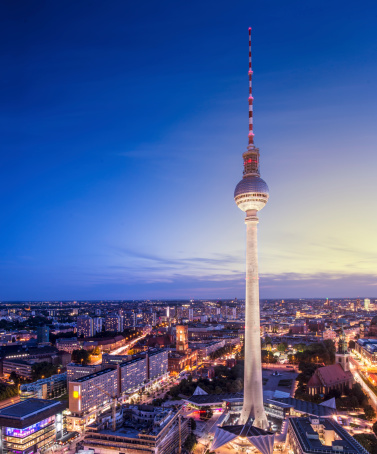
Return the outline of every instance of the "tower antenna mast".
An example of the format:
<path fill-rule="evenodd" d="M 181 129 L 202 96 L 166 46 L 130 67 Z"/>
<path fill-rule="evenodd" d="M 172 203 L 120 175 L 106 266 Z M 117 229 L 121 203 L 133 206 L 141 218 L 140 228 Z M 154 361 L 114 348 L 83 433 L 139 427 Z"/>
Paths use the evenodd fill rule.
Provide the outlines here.
<path fill-rule="evenodd" d="M 253 73 L 252 68 L 252 64 L 251 43 L 251 28 L 250 26 L 248 30 L 249 32 L 249 68 L 248 72 L 249 82 L 249 96 L 248 100 L 249 104 L 249 134 L 248 132 L 249 145 L 255 146 L 254 145 L 253 120 L 253 106 L 252 85 L 252 77 Z"/>

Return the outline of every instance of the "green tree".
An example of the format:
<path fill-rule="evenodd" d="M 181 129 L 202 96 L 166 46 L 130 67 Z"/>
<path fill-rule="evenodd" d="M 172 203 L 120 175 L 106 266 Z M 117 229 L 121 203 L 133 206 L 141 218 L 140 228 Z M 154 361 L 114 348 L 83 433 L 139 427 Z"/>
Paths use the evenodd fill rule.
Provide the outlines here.
<path fill-rule="evenodd" d="M 278 344 L 277 349 L 277 350 L 281 352 L 285 352 L 287 350 L 288 346 L 289 345 L 285 342 L 282 342 Z"/>
<path fill-rule="evenodd" d="M 88 351 L 84 349 L 76 349 L 78 350 L 73 350 L 72 355 L 72 361 L 76 363 L 85 365 L 89 363 L 90 356 Z"/>
<path fill-rule="evenodd" d="M 373 431 L 375 434 L 376 436 L 377 434 L 377 420 L 373 425 L 372 427 Z"/>
<path fill-rule="evenodd" d="M 367 420 L 370 421 L 375 419 L 376 417 L 376 413 L 372 406 L 370 405 L 366 405 L 364 408 L 364 412 Z"/>
<path fill-rule="evenodd" d="M 10 374 L 10 379 L 17 385 L 19 384 L 21 379 L 19 375 L 14 371 L 13 370 Z"/>
<path fill-rule="evenodd" d="M 32 364 L 32 380 L 34 381 L 38 380 L 42 378 L 47 378 L 57 373 L 57 366 L 54 365 L 48 362 L 44 361 L 45 362 L 40 362 Z"/>
<path fill-rule="evenodd" d="M 352 437 L 357 441 L 371 454 L 377 454 L 377 438 L 372 434 L 356 434 Z"/>
<path fill-rule="evenodd" d="M 184 448 L 190 453 L 192 453 L 197 443 L 197 439 L 195 435 L 196 434 L 190 433 L 192 434 L 189 434 L 184 443 Z"/>
<path fill-rule="evenodd" d="M 191 418 L 190 419 L 191 429 L 192 431 L 196 430 L 196 423 L 195 419 Z"/>

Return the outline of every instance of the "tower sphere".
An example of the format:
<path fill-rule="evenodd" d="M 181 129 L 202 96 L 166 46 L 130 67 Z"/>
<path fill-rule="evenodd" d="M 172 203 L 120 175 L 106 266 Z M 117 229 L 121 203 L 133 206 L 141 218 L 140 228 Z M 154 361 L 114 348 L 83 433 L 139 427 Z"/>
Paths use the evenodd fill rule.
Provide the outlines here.
<path fill-rule="evenodd" d="M 262 209 L 268 201 L 269 195 L 269 191 L 268 187 L 266 183 L 263 179 L 258 176 L 254 175 L 250 175 L 244 177 L 237 185 L 235 189 L 234 196 L 235 201 L 237 205 L 242 211 L 246 212 L 252 210 L 258 211 Z"/>

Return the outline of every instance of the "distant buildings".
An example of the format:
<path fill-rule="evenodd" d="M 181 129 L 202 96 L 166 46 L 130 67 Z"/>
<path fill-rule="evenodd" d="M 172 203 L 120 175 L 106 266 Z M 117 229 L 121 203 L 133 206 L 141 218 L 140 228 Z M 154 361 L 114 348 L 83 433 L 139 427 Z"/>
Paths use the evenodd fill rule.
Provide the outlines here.
<path fill-rule="evenodd" d="M 110 314 L 112 315 L 108 315 L 105 319 L 105 330 L 111 332 L 119 332 L 123 331 L 123 326 L 121 326 L 121 324 L 122 318 L 115 314 Z"/>
<path fill-rule="evenodd" d="M 41 326 L 37 327 L 37 342 L 40 343 L 49 343 L 49 331 L 50 331 L 48 326 L 44 325 L 45 326 Z"/>
<path fill-rule="evenodd" d="M 356 342 L 355 346 L 355 350 L 358 355 L 366 362 L 371 366 L 377 366 L 377 339 L 373 339 L 360 339 Z"/>
<path fill-rule="evenodd" d="M 77 333 L 78 337 L 92 337 L 94 334 L 93 319 L 87 315 L 82 315 L 77 317 Z"/>
<path fill-rule="evenodd" d="M 57 349 L 63 351 L 65 351 L 71 354 L 75 350 L 80 349 L 80 344 L 77 338 L 75 337 L 71 337 L 73 338 L 65 338 L 57 339 L 55 344 Z"/>

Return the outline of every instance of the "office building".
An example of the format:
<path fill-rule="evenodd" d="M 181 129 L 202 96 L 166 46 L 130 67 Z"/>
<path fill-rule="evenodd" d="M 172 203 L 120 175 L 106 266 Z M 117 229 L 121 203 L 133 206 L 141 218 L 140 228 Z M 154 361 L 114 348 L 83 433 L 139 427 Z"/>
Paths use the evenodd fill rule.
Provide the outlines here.
<path fill-rule="evenodd" d="M 370 309 L 370 300 L 369 298 L 365 298 L 364 301 L 364 309 L 367 311 L 371 310 Z"/>
<path fill-rule="evenodd" d="M 3 359 L 3 373 L 4 377 L 9 378 L 11 373 L 14 372 L 20 377 L 24 379 L 32 379 L 32 367 L 33 363 L 27 360 L 19 359 Z"/>

